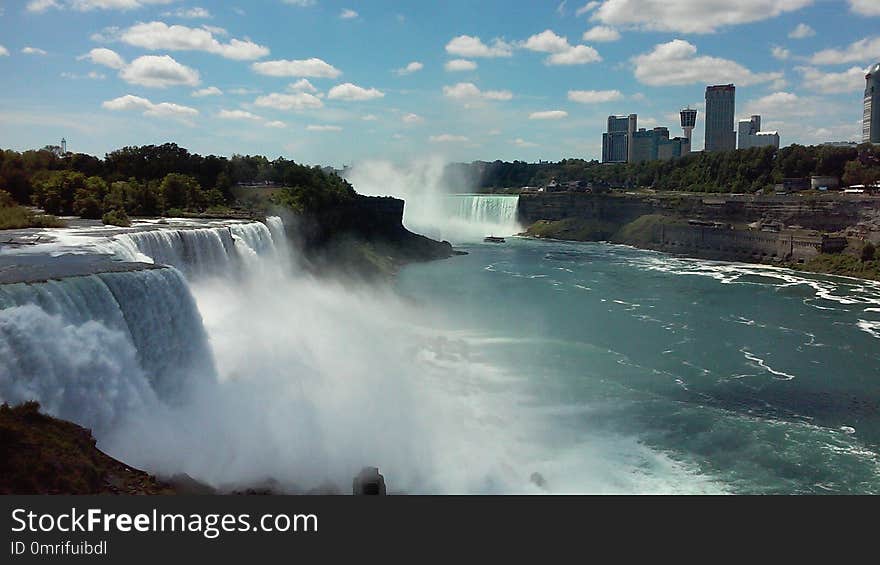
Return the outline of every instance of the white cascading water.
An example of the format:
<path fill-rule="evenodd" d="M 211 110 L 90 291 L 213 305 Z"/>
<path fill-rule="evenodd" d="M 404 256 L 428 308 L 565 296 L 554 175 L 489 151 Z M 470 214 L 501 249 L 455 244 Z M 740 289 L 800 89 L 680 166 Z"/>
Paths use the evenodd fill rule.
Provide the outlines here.
<path fill-rule="evenodd" d="M 103 432 L 136 407 L 147 408 L 158 398 L 173 403 L 186 399 L 188 388 L 198 381 L 209 381 L 215 378 L 213 360 L 198 310 L 181 273 L 169 267 L 127 272 L 106 273 L 37 283 L 0 285 L 0 398 L 14 403 L 36 399 L 50 412 Z"/>
<path fill-rule="evenodd" d="M 237 265 L 232 265 L 238 261 L 253 262 L 254 257 L 274 252 L 273 235 L 265 224 L 258 222 L 247 222 L 207 228 L 181 229 L 161 229 L 124 233 L 103 241 L 96 242 L 92 246 L 97 252 L 110 254 L 123 261 L 153 263 L 173 266 L 191 277 L 229 274 Z"/>
<path fill-rule="evenodd" d="M 0 401 L 38 400 L 51 413 L 93 428 L 100 448 L 130 465 L 167 477 L 181 472 L 218 487 L 241 488 L 272 479 L 276 489 L 296 493 L 330 484 L 343 494 L 364 465 L 379 465 L 393 492 L 450 493 L 544 492 L 528 478 L 539 471 L 556 492 L 664 492 L 666 484 L 645 483 L 641 475 L 629 472 L 631 461 L 660 457 L 630 439 L 595 437 L 593 443 L 563 446 L 541 412 L 530 408 L 518 375 L 487 361 L 444 313 L 399 297 L 391 288 L 353 285 L 314 277 L 284 262 L 291 254 L 279 218 L 230 229 L 232 250 L 218 238 L 163 237 L 157 249 L 188 270 L 215 252 L 191 249 L 194 240 L 226 250 L 225 273 L 184 278 L 175 268 L 157 268 L 33 284 L 0 286 Z M 146 258 L 147 239 L 115 236 L 124 241 L 106 242 L 122 258 L 127 249 Z M 660 461 L 675 473 L 677 463 Z"/>
<path fill-rule="evenodd" d="M 511 236 L 523 231 L 517 217 L 518 196 L 507 196 L 480 194 L 460 194 L 470 187 L 462 186 L 448 186 L 444 173 L 446 166 L 444 160 L 430 159 L 411 163 L 405 166 L 398 166 L 386 161 L 368 161 L 356 164 L 346 172 L 346 177 L 359 193 L 377 196 L 394 196 L 405 200 L 404 223 L 407 228 L 434 238 L 457 243 L 468 243 L 479 242 L 486 236 Z"/>

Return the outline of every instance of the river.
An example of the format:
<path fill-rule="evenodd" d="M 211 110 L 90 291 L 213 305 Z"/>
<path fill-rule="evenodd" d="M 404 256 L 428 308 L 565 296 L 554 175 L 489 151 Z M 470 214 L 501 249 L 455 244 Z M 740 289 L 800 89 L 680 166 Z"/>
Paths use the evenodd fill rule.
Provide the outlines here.
<path fill-rule="evenodd" d="M 516 238 L 515 197 L 459 195 L 432 201 L 408 200 L 404 222 L 414 230 L 449 238 L 469 255 L 404 267 L 391 288 L 315 278 L 287 245 L 282 222 L 191 225 L 140 223 L 131 230 L 110 230 L 97 226 L 61 232 L 57 240 L 22 250 L 54 262 L 57 252 L 100 253 L 169 267 L 0 285 L 0 399 L 13 403 L 36 398 L 48 412 L 93 428 L 100 448 L 129 464 L 165 476 L 183 472 L 222 489 L 268 483 L 283 492 L 346 491 L 353 475 L 364 465 L 378 465 L 394 493 L 874 493 L 880 491 L 880 287 L 876 283 L 798 273 L 771 267 L 692 260 L 610 244 L 539 241 Z M 508 237 L 502 245 L 481 242 L 489 234 Z"/>

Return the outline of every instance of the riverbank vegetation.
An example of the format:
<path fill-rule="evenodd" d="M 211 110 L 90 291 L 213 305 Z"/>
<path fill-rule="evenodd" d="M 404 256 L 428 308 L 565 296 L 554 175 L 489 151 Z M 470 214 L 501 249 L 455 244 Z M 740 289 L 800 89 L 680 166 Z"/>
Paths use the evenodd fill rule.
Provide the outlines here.
<path fill-rule="evenodd" d="M 58 227 L 64 227 L 65 223 L 57 217 L 37 213 L 32 210 L 17 204 L 8 192 L 0 190 L 0 230 L 7 229 L 39 228 Z"/>
<path fill-rule="evenodd" d="M 711 153 L 697 152 L 678 159 L 637 163 L 601 163 L 595 160 L 568 159 L 553 163 L 547 162 L 535 163 L 494 161 L 449 165 L 445 172 L 448 182 L 473 187 L 485 192 L 495 192 L 510 188 L 547 186 L 553 179 L 560 183 L 579 181 L 615 188 L 650 188 L 662 191 L 723 192 L 753 193 L 759 190 L 772 190 L 773 186 L 791 178 L 803 179 L 814 175 L 836 177 L 847 185 L 863 184 L 868 185 L 880 181 L 880 145 L 863 144 L 857 147 L 805 146 L 795 144 L 781 149 L 770 147 Z"/>
<path fill-rule="evenodd" d="M 880 259 L 875 258 L 873 252 L 867 253 L 862 252 L 860 257 L 850 253 L 834 254 L 821 254 L 800 265 L 793 265 L 793 267 L 812 272 L 837 275 L 876 280 L 880 280 Z M 869 243 L 864 246 L 862 250 L 875 248 Z"/>
<path fill-rule="evenodd" d="M 270 205 L 284 205 L 298 212 L 312 212 L 356 196 L 354 189 L 332 171 L 306 166 L 280 157 L 271 161 L 267 157 L 234 155 L 230 158 L 193 154 L 173 143 L 156 146 L 125 147 L 107 154 L 103 159 L 80 153 L 61 154 L 56 146 L 26 152 L 0 151 L 0 189 L 8 193 L 15 205 L 41 207 L 47 214 L 80 216 L 84 218 L 117 220 L 123 217 L 208 215 L 221 216 L 262 216 Z"/>

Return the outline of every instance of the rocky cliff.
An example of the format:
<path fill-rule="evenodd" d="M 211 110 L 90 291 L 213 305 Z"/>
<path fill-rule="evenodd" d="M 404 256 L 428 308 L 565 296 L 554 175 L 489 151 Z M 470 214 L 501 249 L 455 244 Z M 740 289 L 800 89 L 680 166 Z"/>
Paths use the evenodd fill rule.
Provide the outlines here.
<path fill-rule="evenodd" d="M 532 193 L 520 195 L 518 216 L 525 226 L 540 220 L 556 221 L 571 218 L 609 222 L 622 226 L 646 214 L 661 214 L 673 217 L 732 223 L 750 223 L 758 221 L 778 221 L 785 225 L 796 225 L 808 229 L 832 232 L 842 230 L 871 218 L 880 208 L 880 198 L 868 196 L 833 195 L 819 196 L 706 195 L 677 193 L 663 194 Z"/>
<path fill-rule="evenodd" d="M 437 241 L 410 231 L 403 226 L 404 200 L 390 197 L 371 197 L 358 195 L 354 199 L 333 205 L 313 214 L 286 219 L 285 223 L 294 227 L 294 237 L 304 246 L 304 250 L 316 265 L 324 269 L 370 278 L 392 274 L 399 266 L 409 263 L 447 258 L 456 254 L 450 243 Z"/>
<path fill-rule="evenodd" d="M 526 233 L 533 236 L 584 241 L 607 240 L 655 249 L 714 259 L 766 262 L 804 262 L 821 254 L 838 252 L 846 248 L 848 233 L 858 229 L 867 239 L 880 234 L 880 197 L 846 195 L 763 196 L 749 195 L 705 195 L 676 193 L 642 194 L 537 193 L 521 195 L 519 203 L 520 222 L 529 227 Z M 749 226 L 757 223 L 773 229 L 757 229 Z"/>

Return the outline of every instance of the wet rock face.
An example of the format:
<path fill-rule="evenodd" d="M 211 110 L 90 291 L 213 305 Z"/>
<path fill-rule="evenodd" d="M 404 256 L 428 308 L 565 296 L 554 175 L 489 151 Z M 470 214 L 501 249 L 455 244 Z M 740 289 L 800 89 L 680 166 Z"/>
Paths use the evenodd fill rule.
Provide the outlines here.
<path fill-rule="evenodd" d="M 353 479 L 353 495 L 386 495 L 386 487 L 384 477 L 379 473 L 379 469 L 375 467 L 366 467 Z"/>
<path fill-rule="evenodd" d="M 127 272 L 131 271 L 163 268 L 159 265 L 141 263 L 114 261 L 109 256 L 101 255 L 81 255 L 67 254 L 54 257 L 49 255 L 36 254 L 32 255 L 8 255 L 0 256 L 0 284 L 27 283 L 43 282 L 49 280 L 55 280 L 64 278 L 114 272 Z"/>

